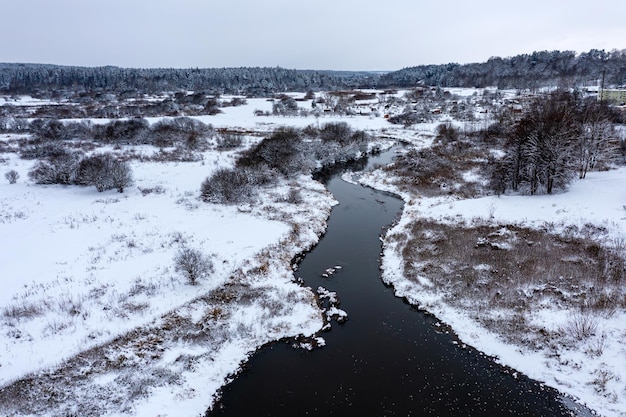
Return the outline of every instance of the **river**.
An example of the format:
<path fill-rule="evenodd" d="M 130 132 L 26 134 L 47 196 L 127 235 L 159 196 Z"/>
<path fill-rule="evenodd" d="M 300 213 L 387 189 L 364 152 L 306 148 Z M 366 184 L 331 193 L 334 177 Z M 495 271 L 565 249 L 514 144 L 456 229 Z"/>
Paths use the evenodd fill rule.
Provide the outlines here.
<path fill-rule="evenodd" d="M 234 381 L 223 388 L 221 398 L 207 416 L 348 416 L 569 416 L 574 414 L 563 404 L 557 392 L 497 364 L 491 359 L 464 345 L 438 325 L 436 319 L 395 297 L 392 289 L 384 285 L 380 276 L 381 233 L 401 212 L 402 202 L 394 196 L 345 182 L 336 174 L 325 182 L 339 203 L 333 210 L 329 219 L 327 232 L 316 247 L 304 257 L 296 274 L 313 290 L 321 286 L 337 293 L 340 301 L 339 307 L 348 313 L 348 321 L 342 324 L 332 322 L 332 330 L 320 334 L 326 341 L 326 347 L 309 351 L 293 348 L 291 342 L 285 341 L 269 344 L 254 354 Z M 384 162 L 393 154 L 388 152 L 369 160 L 369 165 Z M 333 275 L 323 277 L 325 269 L 340 266 Z"/>

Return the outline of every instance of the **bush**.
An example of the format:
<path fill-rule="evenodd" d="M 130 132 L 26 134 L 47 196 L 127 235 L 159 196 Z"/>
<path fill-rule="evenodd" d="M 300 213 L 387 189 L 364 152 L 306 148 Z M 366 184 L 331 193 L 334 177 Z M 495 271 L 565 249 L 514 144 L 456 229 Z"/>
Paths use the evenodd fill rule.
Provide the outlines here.
<path fill-rule="evenodd" d="M 328 123 L 324 124 L 320 130 L 320 136 L 321 140 L 325 143 L 330 142 L 336 142 L 344 146 L 348 144 L 352 135 L 352 130 L 350 126 L 345 122 L 337 122 L 335 123 Z"/>
<path fill-rule="evenodd" d="M 298 107 L 297 103 L 294 98 L 287 96 L 282 96 L 279 101 L 275 102 L 272 107 L 272 113 L 275 115 L 296 115 L 298 112 Z"/>
<path fill-rule="evenodd" d="M 145 141 L 159 147 L 168 147 L 177 144 L 181 144 L 193 149 L 200 146 L 204 142 L 203 139 L 212 131 L 212 127 L 205 124 L 200 121 L 187 117 L 178 117 L 173 119 L 162 119 L 151 126 L 149 133 L 146 137 Z"/>
<path fill-rule="evenodd" d="M 20 157 L 23 159 L 34 159 L 55 158 L 64 156 L 68 152 L 64 145 L 60 143 L 54 142 L 37 142 L 31 145 L 27 145 L 20 149 Z"/>
<path fill-rule="evenodd" d="M 15 184 L 19 178 L 19 174 L 18 172 L 14 170 L 11 170 L 5 173 L 5 177 L 10 184 Z"/>
<path fill-rule="evenodd" d="M 221 112 L 220 108 L 220 104 L 219 101 L 215 98 L 210 98 L 204 107 L 204 112 L 209 115 L 215 115 Z"/>
<path fill-rule="evenodd" d="M 70 152 L 64 149 L 60 154 L 56 154 L 47 160 L 42 161 L 38 161 L 28 173 L 29 178 L 38 184 L 56 184 L 69 185 L 75 183 L 77 171 L 83 154 L 79 152 Z"/>
<path fill-rule="evenodd" d="M 76 183 L 84 185 L 94 185 L 99 193 L 109 189 L 117 189 L 119 193 L 123 192 L 125 187 L 132 184 L 132 172 L 129 166 L 126 162 L 119 160 L 109 153 L 99 154 L 87 157 L 81 160 L 77 170 Z"/>
<path fill-rule="evenodd" d="M 230 150 L 238 148 L 242 145 L 243 141 L 242 135 L 233 133 L 223 133 L 218 140 L 217 145 L 217 150 Z"/>
<path fill-rule="evenodd" d="M 414 124 L 419 123 L 424 121 L 424 117 L 416 112 L 404 112 L 397 115 L 392 116 L 388 119 L 390 123 L 395 124 L 401 124 L 405 126 L 409 126 Z"/>
<path fill-rule="evenodd" d="M 303 155 L 300 131 L 294 128 L 288 127 L 283 127 L 278 129 L 268 138 L 266 138 L 257 145 L 243 154 L 237 162 L 238 167 L 255 168 L 261 166 L 265 166 L 282 174 L 288 176 L 302 172 L 306 169 L 307 165 Z"/>
<path fill-rule="evenodd" d="M 438 125 L 436 129 L 437 137 L 438 140 L 442 140 L 444 142 L 448 142 L 455 141 L 459 139 L 459 130 L 455 127 L 449 122 L 443 123 Z"/>
<path fill-rule="evenodd" d="M 63 123 L 57 120 L 43 119 L 34 119 L 30 124 L 30 129 L 34 137 L 43 140 L 62 140 L 67 139 L 68 133 Z"/>
<path fill-rule="evenodd" d="M 246 170 L 238 169 L 228 169 L 224 168 L 216 171 L 212 176 L 207 178 L 201 185 L 201 197 L 204 202 L 216 203 L 237 204 L 249 200 L 254 193 L 254 187 L 252 182 L 247 174 Z"/>
<path fill-rule="evenodd" d="M 174 258 L 174 266 L 176 271 L 182 273 L 191 285 L 196 285 L 198 279 L 208 276 L 213 270 L 213 264 L 210 258 L 202 253 L 200 250 L 182 246 Z"/>
<path fill-rule="evenodd" d="M 125 120 L 116 120 L 101 126 L 97 125 L 93 127 L 95 139 L 105 142 L 119 142 L 127 144 L 131 144 L 142 143 L 146 141 L 145 137 L 149 129 L 149 124 L 145 119 L 137 118 Z"/>

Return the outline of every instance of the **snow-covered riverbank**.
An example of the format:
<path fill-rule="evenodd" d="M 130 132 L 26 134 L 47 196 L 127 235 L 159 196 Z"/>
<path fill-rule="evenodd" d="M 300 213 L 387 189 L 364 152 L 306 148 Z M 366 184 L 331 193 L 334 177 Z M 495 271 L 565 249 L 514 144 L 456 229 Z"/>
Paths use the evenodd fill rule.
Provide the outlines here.
<path fill-rule="evenodd" d="M 403 254 L 412 233 L 412 224 L 421 219 L 460 228 L 473 224 L 490 225 L 495 228 L 515 225 L 557 234 L 570 233 L 574 230 L 596 230 L 592 238 L 609 247 L 622 241 L 626 235 L 626 212 L 624 206 L 626 198 L 622 185 L 626 182 L 626 169 L 620 168 L 612 171 L 591 173 L 585 180 L 575 182 L 565 193 L 542 196 L 495 196 L 465 200 L 448 197 L 427 198 L 400 191 L 386 172 L 379 171 L 362 177 L 361 182 L 372 187 L 401 194 L 406 203 L 401 219 L 388 233 L 385 242 L 382 268 L 384 281 L 394 286 L 396 295 L 433 314 L 439 319 L 452 327 L 462 341 L 496 358 L 500 362 L 576 398 L 603 416 L 626 416 L 626 352 L 623 341 L 626 331 L 626 314 L 619 304 L 607 312 L 587 312 L 583 314 L 579 309 L 564 309 L 556 304 L 545 304 L 538 295 L 531 310 L 515 314 L 510 311 L 481 311 L 483 315 L 498 315 L 503 322 L 522 319 L 537 328 L 543 328 L 553 339 L 545 346 L 535 349 L 523 344 L 511 343 L 506 329 L 495 330 L 486 328 L 476 319 L 474 307 L 458 308 L 462 302 L 450 303 L 449 294 L 437 292 L 427 274 L 421 274 L 415 279 L 409 279 Z M 574 335 L 578 326 L 589 326 L 588 334 Z M 529 288 L 518 297 L 533 297 L 533 288 Z M 540 288 L 543 284 L 537 281 L 534 285 Z"/>
<path fill-rule="evenodd" d="M 15 184 L 1 184 L 0 226 L 4 249 L 0 252 L 3 276 L 0 364 L 2 386 L 26 376 L 40 381 L 35 386 L 64 375 L 75 375 L 65 385 L 47 389 L 76 400 L 66 402 L 57 399 L 47 413 L 54 415 L 71 409 L 123 412 L 139 415 L 153 415 L 154 406 L 165 413 L 165 403 L 178 415 L 182 402 L 190 415 L 204 411 L 210 405 L 212 396 L 250 351 L 273 339 L 315 333 L 323 324 L 312 291 L 293 282 L 290 259 L 317 243 L 334 200 L 317 181 L 302 176 L 297 183 L 302 201 L 299 205 L 284 202 L 289 184 L 270 190 L 255 207 L 217 206 L 197 201 L 198 184 L 216 165 L 217 155 L 205 155 L 204 163 L 141 163 L 134 166 L 136 187 L 121 195 L 114 191 L 99 193 L 92 189 L 57 186 L 35 186 L 23 180 Z M 215 270 L 208 278 L 192 286 L 173 268 L 173 257 L 183 244 L 211 255 Z M 190 341 L 167 340 L 161 332 L 173 318 L 188 324 L 179 328 L 178 337 L 185 340 L 196 326 L 206 326 L 207 317 L 219 324 L 219 335 L 212 331 L 203 336 L 208 346 Z M 108 351 L 108 366 L 95 366 L 79 378 L 75 372 L 75 355 L 103 348 Z M 159 368 L 175 372 L 175 383 L 157 383 L 155 388 L 147 379 Z M 130 391 L 142 385 L 145 392 L 117 407 L 103 408 L 103 399 L 132 398 Z M 25 176 L 29 162 L 12 158 L 7 164 Z M 91 386 L 102 387 L 100 400 L 86 398 Z M 195 364 L 193 372 L 176 365 L 182 358 Z M 169 396 L 171 400 L 155 403 L 148 399 L 158 392 L 159 397 Z M 151 334 L 160 341 L 157 351 L 148 347 Z M 44 394 L 31 389 L 26 397 L 43 399 Z M 31 413 L 39 415 L 43 411 L 34 400 Z M 233 291 L 216 298 L 210 295 L 232 287 Z M 158 354 L 158 361 L 144 361 L 143 356 Z M 158 190 L 144 195 L 140 190 Z"/>

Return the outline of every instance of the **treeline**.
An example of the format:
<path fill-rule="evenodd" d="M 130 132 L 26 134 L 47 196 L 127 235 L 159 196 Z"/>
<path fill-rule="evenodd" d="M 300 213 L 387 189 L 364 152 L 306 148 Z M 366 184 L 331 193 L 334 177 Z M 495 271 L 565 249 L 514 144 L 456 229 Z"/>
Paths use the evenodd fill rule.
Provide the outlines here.
<path fill-rule="evenodd" d="M 494 86 L 504 89 L 534 89 L 550 86 L 571 87 L 585 85 L 598 85 L 604 76 L 605 85 L 626 85 L 626 50 L 607 52 L 603 50 L 590 50 L 589 52 L 578 54 L 572 51 L 542 51 L 505 58 L 494 57 L 483 63 L 475 63 L 462 65 L 453 63 L 440 65 L 425 65 L 407 68 L 383 75 L 379 81 L 379 87 L 412 87 L 420 84 L 445 87 L 481 87 Z"/>
<path fill-rule="evenodd" d="M 612 108 L 594 99 L 583 100 L 575 94 L 561 90 L 535 100 L 515 123 L 501 121 L 491 127 L 492 131 L 501 132 L 506 139 L 504 143 L 504 158 L 493 160 L 490 168 L 492 188 L 498 193 L 510 191 L 528 194 L 549 194 L 566 188 L 574 177 L 584 179 L 590 170 L 605 170 L 623 158 L 624 135 L 615 128 L 614 121 L 621 116 Z"/>
<path fill-rule="evenodd" d="M 597 85 L 603 77 L 607 86 L 626 84 L 626 50 L 605 51 L 595 49 L 577 55 L 574 51 L 541 51 L 504 58 L 494 57 L 483 63 L 428 65 L 415 66 L 384 74 L 362 71 L 325 71 L 251 67 L 241 68 L 138 69 L 113 67 L 81 67 L 40 64 L 0 64 L 0 92 L 11 94 L 33 94 L 55 91 L 84 91 L 160 93 L 166 91 L 203 91 L 209 94 L 237 94 L 255 97 L 286 91 L 326 91 L 365 88 L 399 88 L 423 85 L 446 87 L 480 87 L 495 86 L 508 89 L 535 89 L 546 86 Z"/>
<path fill-rule="evenodd" d="M 32 94 L 42 90 L 98 91 L 119 92 L 136 90 L 145 93 L 156 93 L 181 90 L 196 91 L 205 91 L 212 94 L 242 94 L 252 97 L 287 91 L 327 90 L 375 87 L 378 76 L 372 73 L 364 72 L 298 70 L 279 68 L 263 68 L 161 69 L 139 69 L 112 67 L 82 67 L 39 64 L 0 64 L 0 92 L 12 94 Z"/>
<path fill-rule="evenodd" d="M 400 187 L 425 196 L 438 196 L 452 194 L 468 199 L 491 193 L 532 195 L 551 194 L 565 190 L 575 178 L 584 179 L 589 171 L 607 170 L 618 164 L 623 164 L 626 156 L 626 135 L 616 124 L 623 119 L 619 111 L 603 102 L 564 90 L 558 90 L 546 95 L 539 95 L 523 109 L 521 113 L 504 111 L 497 115 L 494 122 L 477 129 L 448 122 L 440 124 L 436 129 L 436 135 L 430 147 L 413 149 L 397 157 L 394 163 L 385 169 L 393 173 Z"/>

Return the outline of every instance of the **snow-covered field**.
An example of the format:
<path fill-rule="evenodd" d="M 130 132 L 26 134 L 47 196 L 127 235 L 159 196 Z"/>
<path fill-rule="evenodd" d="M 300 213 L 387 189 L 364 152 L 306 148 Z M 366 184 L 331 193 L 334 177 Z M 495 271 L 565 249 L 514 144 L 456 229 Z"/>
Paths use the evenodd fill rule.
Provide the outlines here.
<path fill-rule="evenodd" d="M 266 342 L 292 336 L 313 336 L 324 324 L 312 290 L 294 282 L 290 259 L 314 245 L 325 229 L 326 219 L 335 201 L 320 184 L 305 176 L 262 193 L 257 205 L 241 207 L 206 204 L 199 200 L 200 183 L 216 169 L 232 165 L 232 154 L 209 150 L 200 162 L 132 162 L 135 184 L 122 194 L 112 191 L 98 193 L 94 188 L 35 185 L 26 175 L 33 162 L 21 160 L 13 153 L 0 154 L 0 174 L 13 169 L 21 175 L 16 184 L 0 183 L 0 388 L 20 379 L 27 381 L 0 395 L 0 415 L 200 415 L 211 405 L 219 388 L 236 372 L 249 354 Z M 426 309 L 451 326 L 465 342 L 524 373 L 577 398 L 604 416 L 626 416 L 626 313 L 620 309 L 600 320 L 595 334 L 575 349 L 562 350 L 559 357 L 509 344 L 474 321 L 462 310 L 451 308 L 442 298 L 406 280 L 394 245 L 386 241 L 383 261 L 384 279 L 395 286 L 397 294 Z M 541 227 L 550 222 L 554 230 L 591 223 L 608 228 L 607 240 L 626 237 L 626 168 L 588 175 L 586 180 L 574 183 L 566 193 L 549 196 L 507 196 L 460 200 L 403 194 L 406 204 L 401 220 L 389 233 L 401 231 L 417 217 L 452 223 L 481 218 L 492 222 Z M 389 124 L 382 116 L 306 117 L 253 116 L 254 110 L 271 111 L 272 103 L 264 99 L 248 99 L 248 105 L 224 108 L 219 115 L 197 117 L 213 127 L 267 133 L 279 126 L 299 127 L 341 121 L 378 136 L 402 140 L 426 147 L 438 122 L 403 128 Z M 195 248 L 212 257 L 214 273 L 192 286 L 174 269 L 173 258 L 181 246 Z M 528 316 L 556 328 L 565 325 L 574 312 L 545 307 Z M 360 179 L 370 186 L 398 192 L 385 174 L 379 171 Z M 300 188 L 302 203 L 292 205 L 284 201 L 290 187 Z M 475 91 L 454 91 L 467 97 Z M 1 140 L 16 139 L 18 135 L 6 135 Z M 310 108 L 310 101 L 298 105 Z M 604 387 L 598 391 L 598 378 Z M 261 140 L 249 135 L 248 141 Z"/>
<path fill-rule="evenodd" d="M 78 353 L 107 344 L 134 329 L 155 325 L 155 320 L 182 309 L 202 319 L 202 310 L 193 310 L 188 304 L 231 281 L 233 274 L 246 272 L 268 261 L 258 254 L 269 247 L 283 244 L 272 254 L 275 258 L 265 275 L 260 273 L 254 285 L 263 286 L 266 296 L 280 300 L 287 296 L 302 301 L 275 315 L 255 302 L 238 310 L 230 326 L 256 326 L 254 338 L 233 331 L 233 336 L 222 347 L 211 346 L 223 360 L 211 359 L 219 365 L 204 370 L 204 379 L 182 385 L 179 389 L 193 389 L 200 398 L 194 413 L 199 413 L 210 405 L 211 397 L 230 373 L 235 372 L 241 360 L 259 345 L 276 338 L 301 334 L 311 335 L 322 326 L 321 317 L 311 293 L 292 282 L 289 259 L 317 241 L 333 201 L 320 184 L 303 177 L 299 183 L 304 202 L 298 206 L 276 203 L 273 199 L 287 193 L 287 188 L 274 190 L 275 194 L 250 212 L 243 212 L 236 207 L 205 204 L 198 200 L 199 183 L 220 164 L 217 154 L 205 155 L 204 163 L 138 163 L 133 165 L 136 186 L 123 194 L 114 191 L 98 193 L 92 188 L 35 185 L 26 180 L 0 185 L 0 219 L 2 282 L 0 328 L 0 384 L 4 385 L 23 376 L 60 365 Z M 194 287 L 173 269 L 173 258 L 182 244 L 212 255 L 215 272 Z M 25 179 L 30 162 L 11 158 L 4 166 L 18 171 Z M 172 361 L 191 348 L 183 345 L 166 347 L 166 356 Z M 300 224 L 298 237 L 291 238 L 293 225 Z M 159 190 L 143 196 L 139 188 Z M 264 315 L 269 319 L 257 320 Z"/>
<path fill-rule="evenodd" d="M 212 405 L 218 389 L 235 373 L 249 354 L 265 343 L 285 337 L 313 336 L 324 324 L 312 290 L 294 282 L 291 259 L 315 244 L 325 229 L 326 219 L 335 201 L 320 184 L 305 176 L 262 193 L 256 205 L 239 207 L 203 203 L 199 198 L 200 183 L 218 168 L 232 166 L 233 158 L 229 152 L 207 151 L 200 162 L 131 162 L 135 184 L 122 194 L 113 190 L 99 193 L 92 187 L 36 185 L 26 175 L 35 161 L 21 160 L 16 153 L 2 153 L 1 173 L 14 169 L 20 175 L 16 183 L 0 182 L 0 273 L 3 290 L 0 294 L 0 387 L 28 377 L 28 387 L 19 384 L 16 393 L 5 390 L 0 406 L 0 414 L 53 415 L 72 413 L 83 415 L 199 415 Z M 271 103 L 264 99 L 250 99 L 247 106 L 230 107 L 218 115 L 198 118 L 215 127 L 267 134 L 279 126 L 304 126 L 317 123 L 315 117 L 254 117 L 254 109 L 271 110 Z M 192 286 L 174 267 L 174 256 L 183 245 L 210 255 L 215 271 Z M 387 125 L 383 118 L 345 118 L 355 128 L 376 131 Z M 298 189 L 303 202 L 289 205 L 285 198 L 291 188 Z M 10 144 L 26 138 L 22 135 L 8 134 L 0 138 Z M 134 151 L 145 154 L 159 150 L 139 147 Z M 260 136 L 245 136 L 248 144 L 261 140 Z M 23 99 L 24 104 L 42 104 L 35 100 Z M 63 385 L 53 382 L 64 377 Z M 330 117 L 325 121 L 344 120 Z"/>

